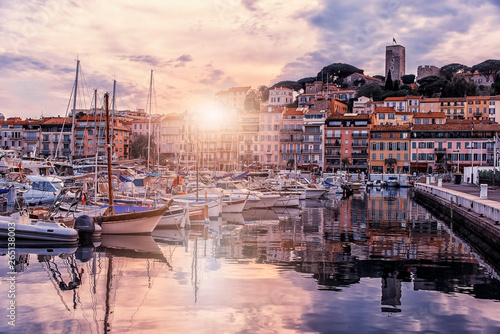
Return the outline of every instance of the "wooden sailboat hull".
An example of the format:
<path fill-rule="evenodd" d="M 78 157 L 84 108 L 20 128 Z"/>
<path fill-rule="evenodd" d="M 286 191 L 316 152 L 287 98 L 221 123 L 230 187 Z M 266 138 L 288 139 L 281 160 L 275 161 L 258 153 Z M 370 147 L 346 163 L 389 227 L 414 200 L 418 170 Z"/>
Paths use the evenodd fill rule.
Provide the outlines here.
<path fill-rule="evenodd" d="M 135 212 L 117 213 L 110 215 L 105 215 L 94 217 L 94 221 L 101 225 L 102 229 L 102 234 L 144 234 L 151 233 L 156 227 L 161 218 L 166 212 L 168 210 L 169 204 L 157 209 L 152 209 L 144 211 Z"/>

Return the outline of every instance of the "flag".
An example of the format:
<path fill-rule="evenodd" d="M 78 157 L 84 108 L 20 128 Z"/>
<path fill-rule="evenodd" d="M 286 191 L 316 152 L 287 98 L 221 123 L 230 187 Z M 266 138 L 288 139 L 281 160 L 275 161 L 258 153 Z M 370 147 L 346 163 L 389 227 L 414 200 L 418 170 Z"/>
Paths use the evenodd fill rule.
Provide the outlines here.
<path fill-rule="evenodd" d="M 397 43 L 394 37 L 393 38 L 393 43 L 396 44 L 397 44 Z"/>

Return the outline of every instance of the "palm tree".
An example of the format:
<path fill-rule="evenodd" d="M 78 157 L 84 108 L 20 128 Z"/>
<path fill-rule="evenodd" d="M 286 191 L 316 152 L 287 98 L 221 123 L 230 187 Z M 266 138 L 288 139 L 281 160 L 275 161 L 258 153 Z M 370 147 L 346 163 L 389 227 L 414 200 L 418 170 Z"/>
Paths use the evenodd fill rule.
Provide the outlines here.
<path fill-rule="evenodd" d="M 393 158 L 387 158 L 389 159 L 385 159 L 385 165 L 388 166 L 388 170 L 390 169 L 393 174 L 394 171 L 394 165 L 398 164 L 397 163 L 397 160 Z"/>
<path fill-rule="evenodd" d="M 344 170 L 348 170 L 349 169 L 345 167 L 350 165 L 350 162 L 349 158 L 343 158 L 341 162 L 343 164 L 344 168 Z"/>

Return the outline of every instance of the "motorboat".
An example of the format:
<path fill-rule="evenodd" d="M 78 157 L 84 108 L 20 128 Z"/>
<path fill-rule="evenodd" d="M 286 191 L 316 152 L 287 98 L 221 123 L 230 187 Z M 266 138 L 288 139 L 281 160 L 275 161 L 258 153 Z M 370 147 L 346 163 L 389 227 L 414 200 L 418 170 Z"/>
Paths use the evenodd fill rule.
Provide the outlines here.
<path fill-rule="evenodd" d="M 275 194 L 265 194 L 259 191 L 252 191 L 244 187 L 241 181 L 219 181 L 216 186 L 217 187 L 222 189 L 225 196 L 234 197 L 238 197 L 242 198 L 247 197 L 245 209 L 256 208 L 270 208 L 274 206 L 278 200 L 280 196 Z"/>
<path fill-rule="evenodd" d="M 78 231 L 63 224 L 63 223 L 55 221 L 35 220 L 30 219 L 28 214 L 25 212 L 16 212 L 8 216 L 0 216 L 0 238 L 5 239 L 11 237 L 15 238 L 15 240 L 22 239 L 34 240 L 47 243 L 78 244 Z"/>
<path fill-rule="evenodd" d="M 400 184 L 397 176 L 389 176 L 385 182 L 387 187 L 399 187 Z"/>

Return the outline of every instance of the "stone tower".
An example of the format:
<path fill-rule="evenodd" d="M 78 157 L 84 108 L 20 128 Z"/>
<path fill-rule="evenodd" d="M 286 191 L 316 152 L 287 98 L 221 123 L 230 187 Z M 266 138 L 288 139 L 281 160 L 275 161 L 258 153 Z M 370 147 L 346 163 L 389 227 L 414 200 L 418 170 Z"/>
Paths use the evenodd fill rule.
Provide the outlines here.
<path fill-rule="evenodd" d="M 389 70 L 391 71 L 391 77 L 393 81 L 397 80 L 401 83 L 401 78 L 405 73 L 405 47 L 400 45 L 391 45 L 386 47 L 386 58 L 385 73 L 385 77 L 387 78 Z"/>

